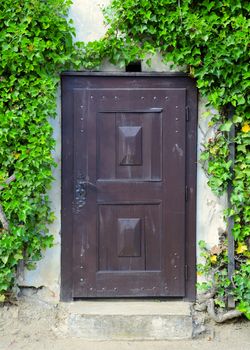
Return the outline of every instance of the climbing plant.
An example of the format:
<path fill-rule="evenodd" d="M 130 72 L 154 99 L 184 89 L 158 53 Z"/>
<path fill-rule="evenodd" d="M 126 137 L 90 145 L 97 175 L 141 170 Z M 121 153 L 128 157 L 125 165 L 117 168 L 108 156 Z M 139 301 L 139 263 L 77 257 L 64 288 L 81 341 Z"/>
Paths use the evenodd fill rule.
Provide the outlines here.
<path fill-rule="evenodd" d="M 48 225 L 53 219 L 53 213 L 50 211 L 48 193 L 52 179 L 52 168 L 55 164 L 51 153 L 55 144 L 49 119 L 56 116 L 56 96 L 59 79 L 59 74 L 63 69 L 76 68 L 79 63 L 78 56 L 79 45 L 72 42 L 74 30 L 71 22 L 66 19 L 71 0 L 5 0 L 0 2 L 0 302 L 4 300 L 15 284 L 16 270 L 19 262 L 23 260 L 28 268 L 32 268 L 34 264 L 41 256 L 43 249 L 52 246 L 52 238 L 48 231 Z"/>
<path fill-rule="evenodd" d="M 200 95 L 207 97 L 207 113 L 210 127 L 213 131 L 213 136 L 205 143 L 201 159 L 208 176 L 208 183 L 214 193 L 220 196 L 226 191 L 231 181 L 234 188 L 230 200 L 230 208 L 225 213 L 225 219 L 231 217 L 234 221 L 233 233 L 236 243 L 235 258 L 237 270 L 231 282 L 227 276 L 227 235 L 222 246 L 218 245 L 211 250 L 206 247 L 205 242 L 201 243 L 202 254 L 205 259 L 205 265 L 199 265 L 200 271 L 208 277 L 213 270 L 213 278 L 202 284 L 207 291 L 213 288 L 215 301 L 218 306 L 225 307 L 226 296 L 231 293 L 238 302 L 237 308 L 250 319 L 250 224 L 250 198 L 249 194 L 250 182 L 250 156 L 249 152 L 250 130 L 249 89 L 250 85 L 249 52 L 250 46 L 249 35 L 250 21 L 249 17 L 250 5 L 249 0 L 226 0 L 222 1 L 200 0 L 113 0 L 104 12 L 107 26 L 107 32 L 103 39 L 89 43 L 85 48 L 84 65 L 90 69 L 100 64 L 105 57 L 112 63 L 124 66 L 132 61 L 145 59 L 150 65 L 150 55 L 160 52 L 164 62 L 170 62 L 184 70 L 196 80 Z M 235 142 L 236 155 L 235 164 L 229 157 L 229 144 Z M 230 140 L 229 132 L 233 126 L 237 132 L 234 140 Z"/>

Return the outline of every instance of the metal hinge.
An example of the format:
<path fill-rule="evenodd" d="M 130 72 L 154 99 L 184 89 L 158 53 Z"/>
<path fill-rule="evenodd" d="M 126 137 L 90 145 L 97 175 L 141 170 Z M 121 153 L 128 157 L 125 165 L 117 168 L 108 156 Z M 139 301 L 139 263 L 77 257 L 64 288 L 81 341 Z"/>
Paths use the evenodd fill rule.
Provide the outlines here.
<path fill-rule="evenodd" d="M 188 265 L 185 265 L 185 280 L 188 280 Z"/>
<path fill-rule="evenodd" d="M 185 201 L 188 201 L 188 186 L 185 186 Z"/>
<path fill-rule="evenodd" d="M 186 121 L 189 121 L 190 118 L 189 113 L 189 106 L 186 106 L 185 110 L 186 108 Z"/>

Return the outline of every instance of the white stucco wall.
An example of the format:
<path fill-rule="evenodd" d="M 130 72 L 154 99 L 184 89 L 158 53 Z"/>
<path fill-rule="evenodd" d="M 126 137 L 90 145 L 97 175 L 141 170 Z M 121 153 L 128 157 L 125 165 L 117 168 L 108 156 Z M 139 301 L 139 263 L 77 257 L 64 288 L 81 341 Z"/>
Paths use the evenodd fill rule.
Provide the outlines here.
<path fill-rule="evenodd" d="M 21 271 L 19 278 L 19 285 L 22 286 L 44 287 L 41 291 L 43 298 L 57 301 L 59 300 L 60 286 L 60 238 L 61 222 L 60 218 L 61 200 L 61 122 L 60 99 L 60 90 L 59 88 L 58 99 L 58 115 L 56 120 L 51 121 L 54 128 L 54 136 L 57 142 L 54 156 L 58 166 L 54 171 L 54 176 L 55 180 L 50 193 L 52 208 L 56 215 L 56 220 L 50 227 L 50 232 L 55 236 L 55 244 L 52 249 L 48 249 L 43 258 L 37 265 L 37 269 L 33 271 Z M 197 242 L 202 239 L 208 242 L 210 246 L 216 244 L 218 239 L 218 230 L 226 228 L 223 220 L 223 210 L 226 204 L 226 198 L 217 199 L 211 192 L 207 185 L 207 179 L 198 162 L 197 191 Z M 70 13 L 70 16 L 74 21 L 76 28 L 76 40 L 81 41 L 90 41 L 98 39 L 105 34 L 105 28 L 102 23 L 102 16 L 101 7 L 108 4 L 111 0 L 74 0 Z M 205 101 L 199 100 L 198 142 L 198 158 L 200 152 L 201 146 L 208 133 L 207 120 L 202 115 L 205 109 Z M 169 66 L 162 63 L 159 56 L 155 56 L 152 61 L 152 66 L 149 68 L 144 62 L 142 65 L 142 71 L 157 71 L 166 72 L 170 70 Z M 101 69 L 106 71 L 115 70 L 121 69 L 105 63 Z"/>

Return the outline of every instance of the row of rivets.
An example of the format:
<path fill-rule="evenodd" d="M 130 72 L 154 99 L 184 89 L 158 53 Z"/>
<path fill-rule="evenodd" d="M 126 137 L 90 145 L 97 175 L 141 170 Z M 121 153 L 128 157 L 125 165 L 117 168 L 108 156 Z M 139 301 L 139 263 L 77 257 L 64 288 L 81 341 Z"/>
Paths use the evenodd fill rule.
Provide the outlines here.
<path fill-rule="evenodd" d="M 178 119 L 180 118 L 175 118 L 176 121 L 180 120 Z M 176 130 L 176 134 L 177 133 L 180 131 Z"/>
<path fill-rule="evenodd" d="M 175 275 L 174 280 L 177 280 L 177 277 Z M 175 252 L 174 255 L 175 256 L 179 255 Z M 174 268 L 177 268 L 177 265 L 174 265 Z"/>
<path fill-rule="evenodd" d="M 113 287 L 113 291 L 118 291 L 118 289 L 116 286 L 114 289 Z M 80 278 L 80 282 L 83 282 L 85 280 L 82 278 Z M 156 287 L 151 288 L 154 290 L 156 290 Z M 90 291 L 94 290 L 92 289 L 94 288 L 89 288 Z M 163 288 L 166 290 L 169 288 L 165 287 Z M 102 291 L 105 291 L 105 288 L 102 288 Z M 144 290 L 144 287 L 142 287 L 141 290 Z M 173 278 L 176 279 L 176 277 Z"/>
<path fill-rule="evenodd" d="M 118 291 L 118 288 L 117 289 L 116 287 L 112 289 L 116 292 Z M 82 278 L 80 278 L 80 282 L 82 282 L 85 280 Z M 89 288 L 90 291 L 94 291 L 93 290 L 92 286 L 91 288 Z M 168 290 L 168 287 L 164 287 L 165 290 Z M 153 287 L 154 292 L 156 289 L 156 287 Z M 174 277 L 174 280 L 177 280 L 177 277 Z M 102 288 L 102 291 L 105 291 L 105 288 Z M 141 289 L 142 290 L 144 290 L 143 286 Z"/>
<path fill-rule="evenodd" d="M 82 128 L 80 130 L 81 133 L 85 132 L 84 131 L 83 127 L 83 123 L 80 124 L 82 124 Z M 80 120 L 83 122 L 84 119 L 82 115 L 80 118 Z M 84 107 L 85 106 L 81 105 L 80 108 L 83 109 Z"/>
<path fill-rule="evenodd" d="M 120 98 L 117 96 L 115 96 L 114 99 L 117 100 Z M 143 100 L 146 98 L 143 96 L 141 96 L 141 99 Z M 90 97 L 93 101 L 94 97 L 94 96 L 90 96 Z M 107 96 L 102 96 L 103 101 L 106 97 Z M 158 98 L 155 96 L 152 98 L 155 100 Z M 168 100 L 168 96 L 165 96 L 165 99 Z M 83 106 L 80 107 L 83 108 Z M 178 108 L 178 106 L 175 107 Z"/>
<path fill-rule="evenodd" d="M 80 278 L 80 282 L 84 282 L 84 278 Z M 80 269 L 83 269 L 85 267 L 82 265 L 80 265 Z M 83 256 L 83 252 L 81 252 L 80 255 L 81 259 Z M 83 118 L 80 119 L 83 120 Z M 83 132 L 83 130 L 80 131 Z M 82 262 L 82 259 L 81 260 Z"/>
<path fill-rule="evenodd" d="M 180 106 L 176 105 L 175 108 L 178 109 L 179 107 Z M 174 132 L 179 133 L 179 131 L 177 130 Z M 180 119 L 177 117 L 176 120 L 177 121 Z"/>
<path fill-rule="evenodd" d="M 112 289 L 114 290 L 112 291 L 118 291 L 118 288 L 116 287 Z M 82 278 L 80 278 L 80 282 L 82 282 L 85 280 Z M 166 286 L 163 288 L 166 290 L 168 290 L 168 287 Z M 91 288 L 89 288 L 90 291 L 94 291 L 93 290 L 92 286 Z M 155 291 L 157 288 L 155 287 L 151 288 Z M 141 287 L 142 292 L 144 289 L 144 287 Z M 102 291 L 105 291 L 105 288 L 102 288 Z M 177 278 L 178 277 L 174 277 L 175 281 Z"/>

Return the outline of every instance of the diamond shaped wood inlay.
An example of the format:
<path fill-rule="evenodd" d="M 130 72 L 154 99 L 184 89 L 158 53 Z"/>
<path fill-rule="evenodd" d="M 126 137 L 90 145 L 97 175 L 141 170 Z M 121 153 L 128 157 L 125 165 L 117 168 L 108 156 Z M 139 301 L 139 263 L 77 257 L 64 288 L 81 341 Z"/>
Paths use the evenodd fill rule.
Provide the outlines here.
<path fill-rule="evenodd" d="M 141 219 L 139 218 L 119 218 L 118 221 L 118 235 L 117 239 L 118 245 L 118 256 L 121 257 L 137 257 L 141 256 Z"/>
<path fill-rule="evenodd" d="M 142 165 L 142 127 L 140 126 L 121 126 L 118 128 L 119 132 L 119 164 L 122 165 Z"/>

